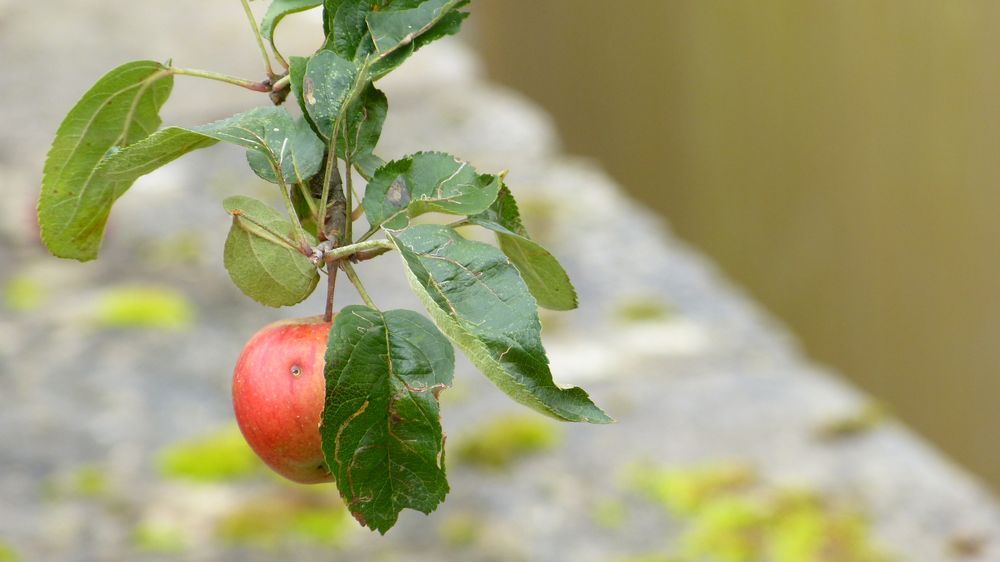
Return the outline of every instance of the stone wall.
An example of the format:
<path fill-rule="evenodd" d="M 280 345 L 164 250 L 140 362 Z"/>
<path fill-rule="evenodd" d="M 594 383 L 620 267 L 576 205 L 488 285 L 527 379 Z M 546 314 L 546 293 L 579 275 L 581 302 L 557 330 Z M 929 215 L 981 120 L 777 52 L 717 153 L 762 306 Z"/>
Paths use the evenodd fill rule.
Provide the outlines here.
<path fill-rule="evenodd" d="M 63 113 L 101 72 L 129 58 L 174 58 L 176 62 L 254 77 L 258 61 L 237 5 L 184 0 L 147 6 L 123 1 L 0 3 L 0 50 L 9 58 L 6 102 L 0 113 L 9 133 L 0 138 L 0 167 L 7 190 L 0 206 L 0 285 L 7 288 L 0 321 L 0 556 L 9 547 L 28 560 L 249 560 L 337 558 L 347 560 L 692 560 L 714 540 L 757 548 L 795 513 L 824 525 L 833 549 L 871 542 L 903 561 L 1000 560 L 1000 520 L 995 502 L 982 487 L 836 376 L 802 358 L 795 341 L 690 248 L 675 240 L 661 220 L 630 202 L 597 165 L 562 153 L 550 120 L 531 103 L 484 81 L 476 56 L 455 39 L 427 49 L 383 83 L 392 107 L 379 152 L 390 159 L 420 148 L 450 151 L 485 171 L 505 170 L 534 234 L 552 248 L 575 280 L 582 301 L 579 311 L 542 317 L 556 380 L 585 385 L 619 422 L 612 426 L 562 426 L 520 410 L 460 359 L 455 389 L 445 394 L 443 410 L 449 445 L 451 495 L 429 518 L 409 511 L 385 538 L 357 528 L 338 505 L 335 490 L 286 487 L 253 470 L 191 482 L 192 470 L 177 466 L 164 451 L 199 451 L 188 441 L 232 426 L 228 387 L 232 365 L 245 339 L 270 319 L 314 314 L 323 308 L 319 293 L 292 310 L 265 310 L 238 293 L 221 267 L 222 244 L 229 222 L 219 203 L 229 193 L 245 193 L 279 202 L 273 188 L 251 177 L 238 149 L 220 146 L 185 159 L 142 179 L 114 210 L 101 259 L 85 265 L 48 257 L 34 239 L 31 212 L 46 148 Z M 194 83 L 179 77 L 166 122 L 195 125 L 265 101 L 223 85 Z M 366 264 L 362 274 L 382 307 L 414 306 L 395 255 Z M 168 303 L 151 321 L 108 316 L 108 299 L 131 287 L 153 288 Z M 290 22 L 281 38 L 288 52 L 306 52 L 315 39 L 302 19 Z M 340 305 L 359 302 L 346 285 L 337 297 Z M 832 554 L 837 561 L 882 559 Z M 204 14 L 201 22 L 187 22 L 188 13 Z"/>

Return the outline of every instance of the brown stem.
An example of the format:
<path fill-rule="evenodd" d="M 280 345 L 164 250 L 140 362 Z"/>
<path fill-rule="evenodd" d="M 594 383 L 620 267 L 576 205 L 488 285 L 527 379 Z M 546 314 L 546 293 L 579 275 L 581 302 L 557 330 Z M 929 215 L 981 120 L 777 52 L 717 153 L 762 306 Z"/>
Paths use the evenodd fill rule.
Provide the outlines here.
<path fill-rule="evenodd" d="M 331 322 L 333 318 L 333 305 L 336 286 L 336 282 L 339 270 L 338 264 L 336 260 L 331 259 L 327 261 L 328 280 L 327 287 L 327 291 L 326 306 L 324 316 L 324 322 Z"/>
<path fill-rule="evenodd" d="M 328 175 L 325 170 L 316 174 L 310 182 L 309 188 L 312 195 L 320 198 L 322 206 L 323 193 L 330 197 L 325 209 L 319 208 L 317 213 L 323 216 L 320 225 L 319 239 L 329 241 L 333 249 L 344 245 L 346 231 L 348 208 L 339 171 L 336 167 L 336 159 L 330 159 L 334 167 Z M 327 297 L 324 318 L 327 323 L 333 319 L 333 304 L 337 274 L 339 270 L 339 261 L 335 258 L 326 258 L 328 277 Z M 324 185 L 328 178 L 331 185 Z"/>
<path fill-rule="evenodd" d="M 330 240 L 337 246 L 342 245 L 342 238 L 346 230 L 346 202 L 342 187 L 342 178 L 334 160 L 334 168 L 331 174 L 329 189 L 326 190 L 329 199 L 326 203 L 326 209 L 318 209 L 318 213 L 323 215 L 322 219 L 317 216 L 317 223 L 321 225 L 319 236 L 321 240 Z M 319 200 L 322 206 L 322 195 L 324 191 L 325 171 L 320 171 L 309 182 L 309 190 L 315 200 Z"/>

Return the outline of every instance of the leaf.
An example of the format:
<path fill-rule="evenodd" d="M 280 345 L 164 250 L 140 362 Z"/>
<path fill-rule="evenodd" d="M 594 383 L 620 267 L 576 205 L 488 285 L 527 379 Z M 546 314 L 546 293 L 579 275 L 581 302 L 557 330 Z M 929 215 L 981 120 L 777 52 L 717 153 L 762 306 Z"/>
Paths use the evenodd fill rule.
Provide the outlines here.
<path fill-rule="evenodd" d="M 376 80 L 399 66 L 411 55 L 424 46 L 443 37 L 457 33 L 469 13 L 457 11 L 468 4 L 470 0 L 428 0 L 415 7 L 405 10 L 401 9 L 389 11 L 372 12 L 367 19 L 371 39 L 361 46 L 375 51 L 379 59 L 373 67 L 371 73 Z M 368 54 L 361 48 L 357 57 Z"/>
<path fill-rule="evenodd" d="M 369 83 L 349 110 L 343 136 L 347 142 L 342 141 L 337 143 L 338 156 L 344 159 L 347 154 L 346 147 L 350 147 L 351 161 L 355 162 L 372 153 L 380 138 L 385 118 L 388 111 L 388 103 L 385 94 Z"/>
<path fill-rule="evenodd" d="M 360 43 L 367 33 L 367 25 L 365 16 L 373 10 L 385 9 L 393 0 L 326 0 L 325 5 L 327 17 L 327 39 L 324 49 L 332 50 L 344 58 L 350 60 L 354 60 Z M 414 0 L 404 0 L 409 5 Z"/>
<path fill-rule="evenodd" d="M 274 30 L 283 18 L 288 15 L 320 6 L 323 4 L 323 0 L 273 0 L 260 24 L 260 29 L 262 36 L 270 42 L 272 49 L 276 50 L 274 39 Z"/>
<path fill-rule="evenodd" d="M 224 263 L 234 284 L 248 296 L 264 305 L 275 307 L 295 305 L 310 295 L 319 281 L 319 272 L 306 256 L 292 248 L 293 226 L 278 211 L 259 201 L 245 196 L 233 196 L 224 200 L 224 207 L 233 217 L 233 223 L 225 244 Z M 308 240 L 311 245 L 316 240 Z"/>
<path fill-rule="evenodd" d="M 321 135 L 319 129 L 313 121 L 307 109 L 306 102 L 304 97 L 303 84 L 308 64 L 310 59 L 305 57 L 292 56 L 289 60 L 289 69 L 290 85 L 294 95 L 297 100 L 304 119 L 308 122 L 313 130 L 317 135 Z"/>
<path fill-rule="evenodd" d="M 280 163 L 283 179 L 287 182 L 304 181 L 313 176 L 321 167 L 324 148 L 322 141 L 314 134 L 302 120 L 295 121 L 284 109 L 276 107 L 260 107 L 216 122 L 192 128 L 170 127 L 157 132 L 146 141 L 147 146 L 143 148 L 152 153 L 165 150 L 179 138 L 201 138 L 215 142 L 224 141 L 247 149 L 249 162 L 256 173 L 265 180 L 276 182 L 275 169 Z M 108 167 L 118 167 L 116 158 L 139 158 L 138 154 L 128 154 L 139 150 L 137 145 L 109 159 Z"/>
<path fill-rule="evenodd" d="M 439 225 L 423 224 L 388 234 L 403 258 L 411 287 L 428 310 L 433 321 L 492 382 L 516 401 L 559 420 L 609 424 L 613 420 L 592 402 L 585 391 L 577 387 L 559 387 L 554 383 L 540 336 L 541 329 L 535 302 L 518 272 L 500 251 L 489 245 L 464 239 L 452 229 Z"/>
<path fill-rule="evenodd" d="M 282 108 L 269 107 L 255 109 L 221 121 L 193 128 L 169 127 L 156 132 L 150 136 L 125 148 L 109 153 L 98 165 L 86 182 L 78 197 L 78 209 L 64 229 L 80 234 L 60 240 L 63 247 L 86 253 L 92 257 L 96 256 L 113 203 L 126 192 L 138 178 L 194 150 L 211 146 L 222 140 L 241 146 L 260 156 L 250 156 L 252 165 L 261 177 L 274 181 L 273 168 L 268 174 L 264 162 L 283 160 L 282 168 L 286 181 L 295 182 L 300 177 L 307 179 L 316 173 L 321 165 L 323 144 L 305 125 L 295 123 Z M 283 147 L 285 157 L 278 156 Z"/>
<path fill-rule="evenodd" d="M 355 162 L 355 167 L 364 178 L 369 181 L 371 180 L 377 170 L 386 164 L 386 162 L 376 155 L 370 153 L 368 154 L 360 155 Z"/>
<path fill-rule="evenodd" d="M 109 193 L 93 193 L 101 190 L 94 172 L 105 154 L 114 148 L 127 146 L 147 136 L 158 128 L 161 122 L 159 112 L 172 90 L 173 81 L 162 64 L 152 61 L 136 61 L 118 67 L 101 78 L 77 103 L 66 116 L 59 128 L 46 160 L 38 209 L 42 240 L 55 256 L 85 261 L 94 259 L 97 255 L 107 215 L 92 212 L 95 206 L 109 205 Z"/>
<path fill-rule="evenodd" d="M 391 229 L 405 228 L 411 218 L 427 212 L 439 212 L 460 215 L 470 215 L 483 212 L 496 200 L 500 183 L 496 176 L 478 174 L 472 166 L 447 154 L 432 152 L 422 152 L 384 165 L 376 171 L 366 189 L 364 204 L 366 216 L 372 227 L 382 226 Z"/>
<path fill-rule="evenodd" d="M 290 68 L 292 90 L 298 100 L 304 114 L 314 129 L 325 139 L 329 139 L 337 118 L 345 111 L 344 106 L 351 91 L 358 87 L 360 92 L 347 110 L 342 127 L 343 131 L 337 144 L 337 156 L 343 159 L 348 153 L 345 147 L 349 146 L 352 161 L 366 160 L 378 143 L 388 108 L 386 95 L 368 82 L 361 88 L 358 82 L 367 79 L 359 74 L 359 69 L 331 52 L 321 53 L 310 59 L 292 57 Z"/>
<path fill-rule="evenodd" d="M 469 0 L 427 0 L 411 8 L 402 10 L 372 11 L 366 17 L 371 38 L 377 52 L 383 56 L 403 46 L 412 45 L 414 40 L 432 28 L 453 10 L 469 3 Z"/>
<path fill-rule="evenodd" d="M 304 119 L 293 120 L 288 113 L 278 108 L 263 108 L 275 116 L 268 119 L 263 131 L 264 147 L 247 151 L 248 162 L 255 173 L 263 179 L 272 183 L 278 183 L 275 172 L 277 168 L 281 168 L 283 180 L 287 183 L 303 182 L 315 175 L 322 167 L 325 148 L 323 141 L 319 139 Z"/>
<path fill-rule="evenodd" d="M 497 237 L 500 250 L 508 257 L 520 273 L 529 290 L 540 306 L 552 310 L 566 311 L 577 308 L 578 304 L 576 292 L 568 275 L 555 257 L 539 244 L 528 238 L 515 233 L 494 222 L 478 218 L 470 218 L 470 222 L 495 232 Z"/>
<path fill-rule="evenodd" d="M 372 76 L 377 79 L 399 66 L 405 59 L 422 46 L 447 35 L 456 33 L 467 14 L 457 10 L 468 4 L 469 0 L 327 0 L 326 5 L 328 38 L 324 48 L 335 52 L 345 59 L 360 61 L 371 55 L 378 59 L 373 68 Z"/>
<path fill-rule="evenodd" d="M 501 185 L 500 195 L 487 211 L 476 216 L 470 217 L 470 222 L 495 232 L 500 249 L 512 261 L 540 306 L 553 310 L 571 310 L 577 307 L 577 295 L 568 275 L 555 257 L 539 244 L 530 239 L 522 223 L 515 200 L 506 185 Z"/>
<path fill-rule="evenodd" d="M 319 201 L 310 194 L 306 195 L 298 186 L 289 186 L 291 199 L 295 213 L 304 229 L 314 236 L 318 236 L 319 228 L 315 218 L 314 209 L 319 206 Z"/>
<path fill-rule="evenodd" d="M 383 534 L 394 525 L 401 510 L 406 507 L 430 514 L 448 493 L 444 462 L 444 437 L 440 422 L 438 393 L 452 383 L 454 356 L 452 346 L 429 320 L 413 311 L 397 310 L 383 312 L 363 306 L 347 306 L 338 314 L 330 333 L 325 372 L 327 383 L 326 404 L 320 429 L 327 463 L 334 470 L 338 488 L 353 515 L 363 524 Z"/>
<path fill-rule="evenodd" d="M 330 139 L 335 123 L 341 113 L 358 76 L 359 69 L 354 63 L 342 58 L 332 51 L 321 51 L 309 59 L 302 82 L 302 98 L 305 102 L 306 112 L 325 139 Z"/>
<path fill-rule="evenodd" d="M 507 230 L 524 237 L 529 237 L 528 233 L 523 224 L 516 201 L 506 184 L 501 180 L 497 198 L 489 208 L 478 215 L 470 218 L 486 220 L 500 225 Z"/>

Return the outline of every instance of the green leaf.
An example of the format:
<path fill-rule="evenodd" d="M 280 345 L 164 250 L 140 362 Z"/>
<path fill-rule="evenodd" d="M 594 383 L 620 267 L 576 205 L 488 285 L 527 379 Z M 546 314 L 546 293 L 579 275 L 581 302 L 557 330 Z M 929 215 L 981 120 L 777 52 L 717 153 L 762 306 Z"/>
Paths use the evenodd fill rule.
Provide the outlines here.
<path fill-rule="evenodd" d="M 349 147 L 352 162 L 356 162 L 372 153 L 380 138 L 385 118 L 388 111 L 388 103 L 385 94 L 369 83 L 351 107 L 347 115 L 346 124 L 342 138 L 346 140 L 337 143 L 338 157 L 343 158 L 348 154 L 347 147 Z"/>
<path fill-rule="evenodd" d="M 303 124 L 294 122 L 289 114 L 281 108 L 267 107 L 252 110 L 221 121 L 193 128 L 169 127 L 156 132 L 140 141 L 108 154 L 98 165 L 86 182 L 78 197 L 78 209 L 68 227 L 81 234 L 61 241 L 64 247 L 71 247 L 95 257 L 113 203 L 126 192 L 138 178 L 194 150 L 214 145 L 221 140 L 247 148 L 251 165 L 260 176 L 274 182 L 274 173 L 270 161 L 280 162 L 286 182 L 293 182 L 309 178 L 317 172 L 322 163 L 323 143 Z"/>
<path fill-rule="evenodd" d="M 343 117 L 342 130 L 337 146 L 337 156 L 343 159 L 349 153 L 353 161 L 370 161 L 369 156 L 378 143 L 388 108 L 386 95 L 368 82 L 361 88 L 358 82 L 368 79 L 360 75 L 357 66 L 328 51 L 319 53 L 311 59 L 292 57 L 290 64 L 291 86 L 304 114 L 318 133 L 328 140 L 337 119 L 342 114 L 350 92 L 357 87 L 360 91 Z"/>
<path fill-rule="evenodd" d="M 107 152 L 116 147 L 124 147 L 144 138 L 157 129 L 161 123 L 159 111 L 172 90 L 173 80 L 163 65 L 153 61 L 136 61 L 118 67 L 101 78 L 77 103 L 66 116 L 59 128 L 46 160 L 38 209 L 42 240 L 55 256 L 85 261 L 96 258 L 107 216 L 93 210 L 110 203 L 110 193 L 103 190 L 95 171 Z"/>
<path fill-rule="evenodd" d="M 364 204 L 367 219 L 373 227 L 381 226 L 391 229 L 405 228 L 411 218 L 427 212 L 438 212 L 460 215 L 471 215 L 485 211 L 497 198 L 500 180 L 494 175 L 479 175 L 472 166 L 447 154 L 432 152 L 423 152 L 386 164 L 377 170 L 366 189 Z"/>
<path fill-rule="evenodd" d="M 355 167 L 364 178 L 369 181 L 371 180 L 377 170 L 386 164 L 386 163 L 383 159 L 376 155 L 370 153 L 357 156 L 355 163 Z"/>
<path fill-rule="evenodd" d="M 313 121 L 307 109 L 306 103 L 303 90 L 303 84 L 308 64 L 310 59 L 305 57 L 293 56 L 289 58 L 289 67 L 290 85 L 293 93 L 298 103 L 304 119 L 308 122 L 317 135 L 321 135 L 319 129 Z"/>
<path fill-rule="evenodd" d="M 259 201 L 245 196 L 233 196 L 224 200 L 224 207 L 233 217 L 233 223 L 225 244 L 224 264 L 236 286 L 248 296 L 264 305 L 275 307 L 295 305 L 310 295 L 319 281 L 319 272 L 309 259 L 293 247 L 294 227 L 278 211 Z M 315 244 L 315 240 L 309 239 L 308 243 Z"/>
<path fill-rule="evenodd" d="M 470 222 L 496 232 L 500 249 L 512 261 L 540 306 L 553 310 L 571 310 L 577 307 L 577 295 L 568 275 L 556 258 L 538 243 L 530 239 L 522 223 L 515 200 L 506 185 L 502 185 L 497 199 L 486 212 L 470 218 Z"/>
<path fill-rule="evenodd" d="M 500 224 L 480 218 L 471 218 L 469 222 L 496 232 L 500 250 L 508 257 L 521 274 L 522 278 L 540 306 L 552 310 L 566 311 L 577 308 L 578 304 L 576 292 L 568 275 L 555 257 L 537 242 L 508 230 Z"/>
<path fill-rule="evenodd" d="M 483 212 L 469 219 L 480 219 L 492 222 L 501 226 L 505 229 L 521 236 L 528 238 L 529 236 L 527 231 L 523 224 L 516 201 L 506 184 L 501 180 L 497 198 L 489 208 Z"/>
<path fill-rule="evenodd" d="M 355 59 L 360 45 L 364 42 L 370 43 L 368 25 L 366 18 L 370 13 L 391 10 L 413 9 L 426 0 L 325 0 L 325 29 L 328 37 L 324 48 L 336 52 L 346 59 Z"/>
<path fill-rule="evenodd" d="M 444 36 L 456 33 L 468 14 L 457 10 L 468 4 L 469 0 L 327 0 L 325 4 L 327 33 L 328 37 L 324 49 L 332 50 L 345 59 L 361 61 L 370 55 L 376 57 L 372 75 L 377 79 L 397 67 L 417 49 Z"/>
<path fill-rule="evenodd" d="M 438 225 L 425 224 L 388 234 L 403 258 L 411 287 L 428 310 L 434 322 L 492 382 L 516 401 L 559 420 L 609 424 L 613 420 L 591 401 L 586 392 L 577 387 L 562 388 L 554 383 L 540 336 L 541 329 L 535 301 L 518 272 L 500 251 L 489 245 L 464 239 L 452 229 Z"/>
<path fill-rule="evenodd" d="M 276 50 L 274 39 L 274 30 L 283 18 L 288 15 L 317 7 L 323 5 L 323 0 L 273 0 L 260 24 L 260 29 L 262 36 L 270 42 L 272 49 Z"/>
<path fill-rule="evenodd" d="M 359 46 L 367 32 L 367 24 L 365 18 L 371 11 L 385 9 L 387 5 L 391 4 L 392 0 L 326 0 L 325 7 L 327 18 L 327 40 L 324 48 L 332 51 L 349 60 L 354 60 Z M 411 4 L 414 0 L 403 0 L 404 3 Z"/>
<path fill-rule="evenodd" d="M 470 0 L 427 0 L 411 8 L 400 10 L 376 11 L 369 13 L 366 17 L 371 38 L 377 52 L 383 56 L 404 46 L 413 44 L 414 40 L 431 29 L 452 11 L 458 7 L 468 4 Z"/>
<path fill-rule="evenodd" d="M 306 112 L 326 140 L 331 137 L 335 122 L 340 115 L 358 77 L 359 69 L 357 65 L 339 56 L 331 51 L 321 51 L 309 59 L 302 82 L 302 98 L 305 102 Z"/>
<path fill-rule="evenodd" d="M 310 194 L 304 194 L 302 190 L 297 186 L 289 186 L 291 199 L 295 213 L 304 229 L 314 236 L 318 236 L 319 232 L 319 226 L 315 219 L 314 209 L 319 206 L 319 201 Z M 306 190 L 308 193 L 308 185 Z"/>
<path fill-rule="evenodd" d="M 468 4 L 470 0 L 428 0 L 407 10 L 400 5 L 396 10 L 385 10 L 369 14 L 367 18 L 370 38 L 367 42 L 362 42 L 357 58 L 374 53 L 378 58 L 370 73 L 376 80 L 398 67 L 410 56 L 425 45 L 444 37 L 458 32 L 464 19 L 470 14 L 458 10 Z"/>
<path fill-rule="evenodd" d="M 338 314 L 330 333 L 325 372 L 327 384 L 326 403 L 320 430 L 327 464 L 334 469 L 338 488 L 353 515 L 363 524 L 383 534 L 394 525 L 402 508 L 409 508 L 428 513 L 434 510 L 448 492 L 444 461 L 444 437 L 440 422 L 438 393 L 452 383 L 454 356 L 452 346 L 429 320 L 413 311 L 397 310 L 383 312 L 363 306 L 347 306 Z"/>
<path fill-rule="evenodd" d="M 314 133 L 309 124 L 303 119 L 293 120 L 287 112 L 278 108 L 259 108 L 272 116 L 266 118 L 262 136 L 264 140 L 263 147 L 247 151 L 248 162 L 255 173 L 263 179 L 272 183 L 278 183 L 275 170 L 280 168 L 285 182 L 290 183 L 306 181 L 318 172 L 322 166 L 325 149 L 323 141 Z"/>

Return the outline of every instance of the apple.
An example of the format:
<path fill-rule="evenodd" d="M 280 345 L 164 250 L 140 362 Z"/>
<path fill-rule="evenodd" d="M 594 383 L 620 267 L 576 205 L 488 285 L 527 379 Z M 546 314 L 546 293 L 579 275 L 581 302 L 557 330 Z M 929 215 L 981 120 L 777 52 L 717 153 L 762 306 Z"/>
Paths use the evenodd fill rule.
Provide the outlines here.
<path fill-rule="evenodd" d="M 325 399 L 324 359 L 331 323 L 323 321 L 322 316 L 275 322 L 263 328 L 250 339 L 241 354 L 234 370 L 232 392 L 235 415 L 242 434 L 255 453 L 273 470 L 292 481 L 307 484 L 333 481 L 333 477 L 324 459 L 319 430 Z"/>

